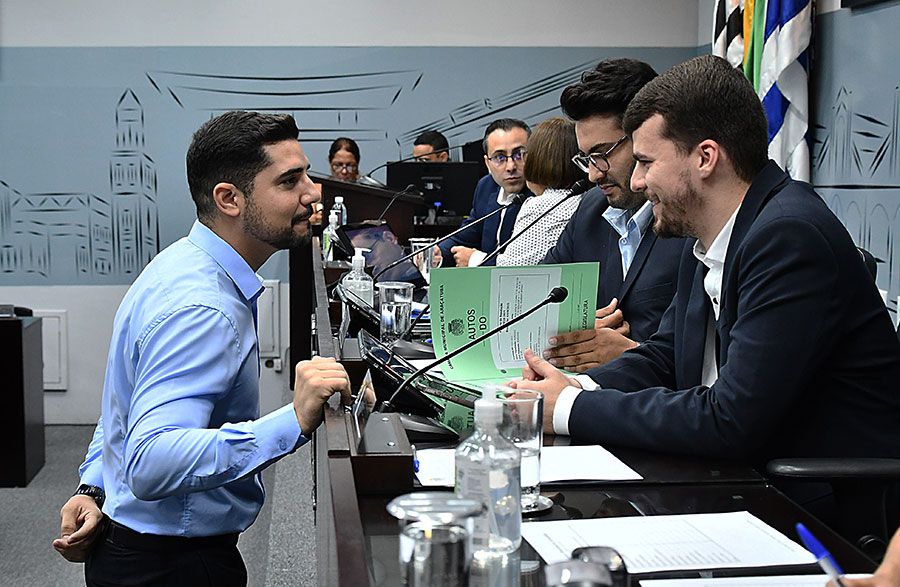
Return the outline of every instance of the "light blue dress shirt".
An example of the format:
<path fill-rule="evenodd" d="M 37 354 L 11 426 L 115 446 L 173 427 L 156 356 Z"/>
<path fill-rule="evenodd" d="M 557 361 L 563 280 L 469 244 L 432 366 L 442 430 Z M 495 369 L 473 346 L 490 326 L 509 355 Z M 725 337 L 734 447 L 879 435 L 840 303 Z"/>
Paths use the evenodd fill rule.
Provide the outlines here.
<path fill-rule="evenodd" d="M 609 207 L 604 211 L 603 216 L 612 227 L 620 236 L 618 244 L 622 261 L 623 279 L 627 274 L 641 241 L 642 236 L 653 218 L 652 204 L 648 201 L 636 211 Z"/>
<path fill-rule="evenodd" d="M 243 531 L 255 520 L 265 498 L 260 470 L 305 442 L 291 404 L 259 419 L 259 370 L 255 315 L 256 300 L 262 291 L 260 279 L 241 256 L 207 227 L 196 221 L 189 235 L 166 248 L 148 264 L 129 290 L 117 311 L 108 359 L 100 419 L 80 470 L 81 482 L 105 488 L 104 512 L 116 521 L 139 532 L 175 536 L 206 536 Z"/>

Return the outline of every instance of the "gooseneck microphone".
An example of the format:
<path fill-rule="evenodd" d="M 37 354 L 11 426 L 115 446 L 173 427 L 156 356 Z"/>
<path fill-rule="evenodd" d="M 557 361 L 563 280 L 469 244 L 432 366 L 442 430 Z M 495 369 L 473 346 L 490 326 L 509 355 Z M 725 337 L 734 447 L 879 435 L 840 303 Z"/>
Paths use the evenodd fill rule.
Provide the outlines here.
<path fill-rule="evenodd" d="M 378 277 L 390 269 L 401 263 L 410 259 L 416 255 L 453 237 L 471 226 L 476 225 L 501 212 L 512 206 L 521 204 L 528 196 L 521 194 L 516 194 L 513 198 L 511 202 L 498 208 L 490 213 L 464 225 L 427 246 L 414 250 L 408 254 L 401 257 L 392 262 L 373 275 L 373 281 L 377 281 Z"/>
<path fill-rule="evenodd" d="M 407 187 L 400 191 L 395 193 L 382 212 L 376 220 L 380 222 L 393 204 L 400 196 L 411 193 L 414 190 L 418 190 L 417 186 L 413 184 L 409 184 Z"/>
<path fill-rule="evenodd" d="M 383 412 L 393 411 L 392 403 L 410 383 L 431 369 L 448 361 L 499 332 L 531 315 L 546 305 L 560 303 L 568 297 L 568 289 L 562 286 L 552 288 L 546 298 L 522 314 L 501 324 L 457 349 L 421 368 L 405 379 L 388 399 L 382 403 L 378 411 Z"/>
<path fill-rule="evenodd" d="M 595 184 L 587 179 L 583 179 L 574 183 L 570 189 L 570 193 L 561 199 L 538 216 L 518 232 L 499 245 L 482 260 L 481 265 L 497 256 L 512 242 L 518 238 L 551 212 L 571 198 L 582 194 L 595 186 Z"/>

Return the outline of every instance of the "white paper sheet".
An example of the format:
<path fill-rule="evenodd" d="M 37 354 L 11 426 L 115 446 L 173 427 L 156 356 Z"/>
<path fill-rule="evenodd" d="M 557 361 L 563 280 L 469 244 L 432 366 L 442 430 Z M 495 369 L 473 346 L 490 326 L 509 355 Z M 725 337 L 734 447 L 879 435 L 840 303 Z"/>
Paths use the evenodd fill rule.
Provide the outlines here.
<path fill-rule="evenodd" d="M 643 477 L 601 446 L 590 445 L 588 446 L 548 446 L 542 448 L 540 472 L 541 484 L 564 481 L 596 480 L 611 481 L 639 480 Z M 419 463 L 418 479 L 423 486 L 439 486 L 452 487 L 455 482 L 454 449 L 426 449 L 416 452 Z"/>
<path fill-rule="evenodd" d="M 644 580 L 640 581 L 641 587 L 802 587 L 809 586 L 824 587 L 829 579 L 827 575 L 792 575 L 722 578 L 700 579 L 684 579 Z M 847 578 L 861 578 L 867 577 L 871 575 L 846 575 Z"/>
<path fill-rule="evenodd" d="M 677 515 L 575 520 L 523 523 L 522 536 L 541 556 L 548 564 L 568 560 L 573 550 L 578 547 L 603 545 L 615 548 L 623 556 L 630 573 L 644 573 L 668 570 L 753 567 L 816 563 L 812 554 L 748 512 Z"/>

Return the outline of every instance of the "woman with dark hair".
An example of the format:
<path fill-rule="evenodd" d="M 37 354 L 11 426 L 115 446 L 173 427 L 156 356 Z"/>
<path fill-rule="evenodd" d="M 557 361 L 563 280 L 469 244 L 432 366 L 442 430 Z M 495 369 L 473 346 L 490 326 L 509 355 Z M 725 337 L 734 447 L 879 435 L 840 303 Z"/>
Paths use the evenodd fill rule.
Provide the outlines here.
<path fill-rule="evenodd" d="M 513 236 L 524 230 L 523 234 L 511 243 L 497 258 L 497 266 L 525 266 L 538 264 L 557 240 L 579 204 L 581 195 L 573 196 L 548 213 L 525 231 L 526 227 L 569 196 L 571 185 L 586 176 L 572 162 L 572 157 L 579 152 L 573 122 L 560 117 L 554 117 L 541 122 L 533 131 L 529 139 L 524 171 L 527 187 L 536 195 L 523 203 L 515 222 Z"/>
<path fill-rule="evenodd" d="M 360 151 L 356 142 L 350 138 L 340 137 L 333 142 L 329 150 L 329 162 L 331 170 L 331 177 L 345 181 L 353 182 L 357 181 L 359 174 Z"/>

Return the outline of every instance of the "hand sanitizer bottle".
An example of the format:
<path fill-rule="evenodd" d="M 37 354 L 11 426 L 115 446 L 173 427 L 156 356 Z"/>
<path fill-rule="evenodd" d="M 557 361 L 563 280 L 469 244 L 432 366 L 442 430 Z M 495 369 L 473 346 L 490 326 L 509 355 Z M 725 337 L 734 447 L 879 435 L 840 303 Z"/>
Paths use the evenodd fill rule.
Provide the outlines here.
<path fill-rule="evenodd" d="M 326 261 L 334 261 L 334 247 L 338 238 L 336 232 L 339 225 L 337 215 L 333 210 L 329 215 L 329 224 L 323 231 L 322 240 L 323 256 Z"/>
<path fill-rule="evenodd" d="M 365 271 L 365 258 L 362 252 L 370 250 L 363 248 L 355 248 L 355 253 L 352 259 L 352 270 L 342 279 L 342 284 L 346 292 L 364 302 L 370 307 L 374 307 L 374 285 L 373 278 L 368 275 Z"/>
<path fill-rule="evenodd" d="M 498 427 L 502 419 L 502 406 L 490 392 L 486 392 L 483 398 L 475 401 L 475 428 L 472 434 L 458 446 L 455 457 L 456 471 L 456 492 L 459 496 L 480 501 L 486 505 L 485 512 L 475 520 L 475 527 L 473 531 L 473 556 L 477 559 L 490 558 L 512 552 L 518 548 L 521 542 L 521 498 L 520 471 L 521 457 L 519 449 L 511 442 L 500 435 Z"/>

